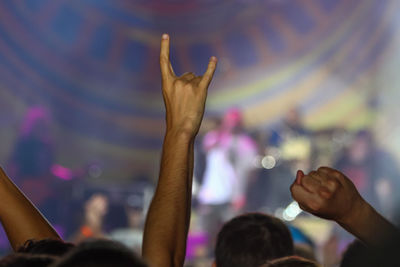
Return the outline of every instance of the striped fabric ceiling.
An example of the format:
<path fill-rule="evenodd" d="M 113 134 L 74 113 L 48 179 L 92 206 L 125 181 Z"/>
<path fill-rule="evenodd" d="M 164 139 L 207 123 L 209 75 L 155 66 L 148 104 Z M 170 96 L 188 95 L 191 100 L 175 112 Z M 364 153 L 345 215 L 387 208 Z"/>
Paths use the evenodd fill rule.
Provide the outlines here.
<path fill-rule="evenodd" d="M 59 160 L 74 167 L 94 158 L 111 165 L 110 175 L 124 176 L 138 168 L 148 169 L 156 166 L 163 133 L 164 111 L 160 91 L 160 77 L 158 63 L 159 37 L 164 32 L 170 33 L 173 43 L 171 55 L 176 72 L 194 71 L 199 75 L 205 68 L 210 55 L 219 57 L 219 68 L 209 93 L 207 115 L 220 114 L 232 106 L 243 108 L 248 128 L 266 127 L 279 120 L 290 107 L 299 107 L 304 114 L 307 126 L 314 129 L 336 126 L 353 129 L 370 125 L 375 117 L 375 100 L 381 91 L 393 91 L 393 83 L 387 81 L 381 70 L 400 55 L 398 46 L 399 2 L 395 0 L 257 0 L 250 1 L 214 0 L 41 0 L 3 0 L 0 4 L 0 102 L 2 106 L 1 122 L 8 128 L 1 134 L 6 142 L 2 158 L 6 159 L 26 107 L 33 105 L 45 105 L 52 111 L 54 119 L 54 133 L 60 146 Z M 384 74 L 397 67 L 390 65 Z M 398 81 L 394 74 L 390 81 Z M 78 150 L 81 157 L 75 157 Z"/>

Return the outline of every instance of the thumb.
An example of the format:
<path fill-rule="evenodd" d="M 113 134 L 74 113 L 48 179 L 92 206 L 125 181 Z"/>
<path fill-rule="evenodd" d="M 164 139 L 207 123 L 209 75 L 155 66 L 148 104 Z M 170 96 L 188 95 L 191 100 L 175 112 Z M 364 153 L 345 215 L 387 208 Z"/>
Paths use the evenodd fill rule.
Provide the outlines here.
<path fill-rule="evenodd" d="M 305 176 L 303 171 L 302 170 L 298 170 L 296 176 L 296 178 L 295 183 L 299 185 L 301 185 L 301 181 L 304 176 Z"/>

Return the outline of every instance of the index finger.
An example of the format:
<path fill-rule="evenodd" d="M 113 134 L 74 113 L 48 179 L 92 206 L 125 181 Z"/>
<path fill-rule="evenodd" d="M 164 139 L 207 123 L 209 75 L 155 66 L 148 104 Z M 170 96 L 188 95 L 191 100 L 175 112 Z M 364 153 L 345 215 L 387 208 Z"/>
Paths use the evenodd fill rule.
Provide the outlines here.
<path fill-rule="evenodd" d="M 217 62 L 217 58 L 213 56 L 214 57 L 211 57 L 206 71 L 204 74 L 200 83 L 201 86 L 208 87 L 212 79 L 216 68 Z"/>
<path fill-rule="evenodd" d="M 160 52 L 160 65 L 162 77 L 165 78 L 173 75 L 172 70 L 170 66 L 170 60 L 169 56 L 170 52 L 170 39 L 168 34 L 163 34 L 162 36 Z"/>

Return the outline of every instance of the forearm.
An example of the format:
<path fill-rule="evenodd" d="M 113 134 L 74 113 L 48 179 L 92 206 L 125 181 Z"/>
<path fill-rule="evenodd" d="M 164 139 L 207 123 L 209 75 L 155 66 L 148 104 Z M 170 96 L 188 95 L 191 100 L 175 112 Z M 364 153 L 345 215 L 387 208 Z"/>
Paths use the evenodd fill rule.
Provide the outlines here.
<path fill-rule="evenodd" d="M 167 131 L 164 141 L 161 163 L 160 175 L 156 191 L 150 207 L 145 226 L 143 250 L 143 256 L 151 266 L 183 266 L 186 247 L 186 241 L 190 216 L 190 212 L 193 159 L 193 138 L 190 138 L 178 132 L 171 131 Z M 166 252 L 171 254 L 164 257 L 159 253 Z M 168 264 L 163 261 L 167 258 L 173 260 Z"/>
<path fill-rule="evenodd" d="M 185 238 L 185 245 L 186 245 L 188 230 L 189 232 L 190 220 L 191 213 L 192 195 L 193 176 L 194 168 L 194 139 L 191 143 L 190 141 L 189 152 L 189 165 L 188 163 L 189 169 L 189 173 L 188 182 L 187 186 L 188 186 L 187 192 L 189 192 L 189 195 L 187 201 L 187 220 L 185 225 L 187 226 Z"/>
<path fill-rule="evenodd" d="M 373 247 L 381 246 L 399 235 L 398 229 L 388 221 L 374 209 L 371 205 L 364 201 L 359 206 L 354 212 L 352 216 L 342 222 L 338 222 L 341 226 L 366 244 Z"/>
<path fill-rule="evenodd" d="M 10 242 L 10 243 L 14 250 L 25 243 L 29 239 L 35 239 L 39 240 L 49 238 L 59 239 L 59 236 L 44 217 L 7 176 L 0 168 L 0 195 L 2 196 L 2 200 L 0 203 L 0 220 L 4 228 Z"/>

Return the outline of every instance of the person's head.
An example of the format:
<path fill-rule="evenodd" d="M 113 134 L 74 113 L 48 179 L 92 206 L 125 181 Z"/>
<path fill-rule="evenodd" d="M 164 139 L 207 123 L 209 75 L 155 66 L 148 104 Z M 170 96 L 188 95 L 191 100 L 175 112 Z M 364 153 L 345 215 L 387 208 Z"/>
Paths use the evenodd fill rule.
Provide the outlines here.
<path fill-rule="evenodd" d="M 261 267 L 316 267 L 320 266 L 316 263 L 307 259 L 301 257 L 295 256 L 289 256 L 285 257 L 273 260 L 265 264 L 260 266 Z"/>
<path fill-rule="evenodd" d="M 130 228 L 134 229 L 142 227 L 143 223 L 144 225 L 145 216 L 142 209 L 138 208 L 128 207 L 124 210 L 126 210 L 127 220 L 128 218 L 128 224 Z"/>
<path fill-rule="evenodd" d="M 242 121 L 242 114 L 240 110 L 235 108 L 236 109 L 231 109 L 227 111 L 224 115 L 222 123 L 222 128 L 227 131 L 231 132 L 235 132 L 236 131 L 241 127 Z"/>
<path fill-rule="evenodd" d="M 51 120 L 51 113 L 46 107 L 42 106 L 33 106 L 28 109 L 21 127 L 21 132 L 22 136 L 27 137 L 34 137 L 39 139 L 43 141 L 49 141 L 49 131 Z"/>
<path fill-rule="evenodd" d="M 340 267 L 358 266 L 369 267 L 381 266 L 390 267 L 399 266 L 398 249 L 400 246 L 400 237 L 393 235 L 391 239 L 387 240 L 378 246 L 372 247 L 368 247 L 358 240 L 353 241 L 347 248 L 343 255 Z"/>
<path fill-rule="evenodd" d="M 367 248 L 362 242 L 358 240 L 354 240 L 353 242 L 349 244 L 346 250 L 343 254 L 342 259 L 340 266 L 342 267 L 363 266 L 367 266 L 369 265 L 370 257 L 366 256 L 369 254 Z"/>
<path fill-rule="evenodd" d="M 294 253 L 297 256 L 313 261 L 317 260 L 316 259 L 315 253 L 313 247 L 307 244 L 303 244 L 305 243 L 301 244 L 295 244 Z"/>
<path fill-rule="evenodd" d="M 17 252 L 20 253 L 25 253 L 43 255 L 43 254 L 55 256 L 62 256 L 71 250 L 74 246 L 72 243 L 68 243 L 61 240 L 53 239 L 45 239 L 41 240 L 27 240 L 24 245 L 19 248 L 18 248 Z"/>
<path fill-rule="evenodd" d="M 215 251 L 215 265 L 218 267 L 237 267 L 242 266 L 253 267 L 257 267 L 269 260 L 291 255 L 294 253 L 294 247 L 292 237 L 289 230 L 281 220 L 270 215 L 258 213 L 249 213 L 234 218 L 224 225 L 218 235 Z"/>
<path fill-rule="evenodd" d="M 53 267 L 111 267 L 115 266 L 124 267 L 146 267 L 147 265 L 128 248 L 120 243 L 114 241 L 98 239 L 91 240 L 88 240 L 83 242 L 78 245 L 62 258 L 50 266 Z"/>
<path fill-rule="evenodd" d="M 93 195 L 86 201 L 85 206 L 85 218 L 86 222 L 85 223 L 89 225 L 97 225 L 102 223 L 104 218 L 108 211 L 108 207 L 109 203 L 108 198 L 103 194 L 98 193 Z"/>
<path fill-rule="evenodd" d="M 301 122 L 301 116 L 299 108 L 291 108 L 286 114 L 284 119 L 286 123 L 290 126 L 294 127 L 298 126 Z"/>
<path fill-rule="evenodd" d="M 48 266 L 55 261 L 58 257 L 47 255 L 36 255 L 25 253 L 13 253 L 3 257 L 0 261 L 0 267 L 43 267 Z"/>

